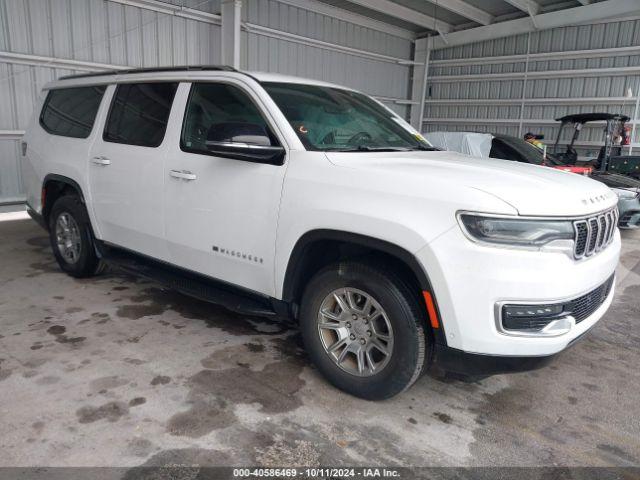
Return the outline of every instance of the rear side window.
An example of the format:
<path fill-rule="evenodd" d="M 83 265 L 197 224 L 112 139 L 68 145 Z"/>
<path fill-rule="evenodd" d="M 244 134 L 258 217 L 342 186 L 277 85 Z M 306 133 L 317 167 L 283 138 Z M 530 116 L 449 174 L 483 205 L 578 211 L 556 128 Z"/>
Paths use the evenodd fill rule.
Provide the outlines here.
<path fill-rule="evenodd" d="M 165 133 L 172 102 L 178 86 L 177 82 L 171 83 L 146 83 L 124 84 L 118 85 L 107 121 L 103 137 L 105 141 L 150 147 L 156 147 L 161 144 Z"/>
<path fill-rule="evenodd" d="M 107 86 L 96 86 L 55 89 L 49 91 L 40 116 L 40 124 L 46 132 L 57 135 L 78 138 L 86 138 L 90 135 L 101 100 Z"/>

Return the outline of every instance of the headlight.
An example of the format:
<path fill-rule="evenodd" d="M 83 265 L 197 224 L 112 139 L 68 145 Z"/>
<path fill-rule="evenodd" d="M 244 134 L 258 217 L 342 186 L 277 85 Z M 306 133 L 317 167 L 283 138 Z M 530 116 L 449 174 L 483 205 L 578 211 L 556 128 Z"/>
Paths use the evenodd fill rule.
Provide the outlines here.
<path fill-rule="evenodd" d="M 497 244 L 531 247 L 539 247 L 556 240 L 573 240 L 575 236 L 572 221 L 554 220 L 536 220 L 494 217 L 466 213 L 459 216 L 462 226 L 469 235 L 479 241 Z"/>

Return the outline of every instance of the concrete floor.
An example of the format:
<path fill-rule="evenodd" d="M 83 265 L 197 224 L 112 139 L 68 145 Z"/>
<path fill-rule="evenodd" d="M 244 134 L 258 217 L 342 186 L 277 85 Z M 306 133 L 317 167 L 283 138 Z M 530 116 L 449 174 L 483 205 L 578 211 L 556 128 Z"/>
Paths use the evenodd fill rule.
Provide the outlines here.
<path fill-rule="evenodd" d="M 640 460 L 640 232 L 624 232 L 624 247 L 614 305 L 592 334 L 541 371 L 509 376 L 497 376 L 473 384 L 424 376 L 410 391 L 387 402 L 375 403 L 355 399 L 329 386 L 309 364 L 299 345 L 299 336 L 293 326 L 240 316 L 131 277 L 112 274 L 88 280 L 75 280 L 58 271 L 44 232 L 32 222 L 15 217 L 0 224 L 0 466 L 123 466 L 202 463 L 216 465 L 304 465 L 555 466 L 638 466 Z"/>

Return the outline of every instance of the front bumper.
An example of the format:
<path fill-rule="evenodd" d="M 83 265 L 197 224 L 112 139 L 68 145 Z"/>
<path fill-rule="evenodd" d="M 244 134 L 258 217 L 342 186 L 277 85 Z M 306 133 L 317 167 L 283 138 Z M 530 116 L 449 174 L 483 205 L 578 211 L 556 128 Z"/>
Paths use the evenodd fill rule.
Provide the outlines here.
<path fill-rule="evenodd" d="M 490 355 L 469 353 L 449 347 L 441 345 L 437 345 L 435 351 L 433 365 L 442 371 L 473 377 L 522 372 L 534 370 L 542 368 L 550 363 L 556 355 L 518 357 Z"/>
<path fill-rule="evenodd" d="M 615 272 L 620 252 L 620 235 L 617 230 L 611 245 L 595 255 L 577 262 L 562 252 L 545 252 L 488 246 L 471 242 L 457 226 L 415 254 L 430 276 L 437 302 L 447 346 L 467 354 L 514 357 L 544 357 L 558 353 L 596 324 L 610 306 L 614 295 L 614 287 L 599 307 L 579 323 L 573 323 L 567 332 L 559 335 L 542 337 L 503 332 L 498 326 L 496 306 L 505 303 L 560 303 L 575 299 L 602 285 Z"/>
<path fill-rule="evenodd" d="M 492 355 L 469 353 L 443 345 L 437 344 L 434 350 L 433 365 L 441 371 L 472 377 L 481 377 L 502 374 L 516 373 L 536 370 L 546 366 L 556 359 L 559 354 L 540 356 L 508 356 Z M 590 330 L 587 330 L 569 343 L 567 349 L 588 335 Z"/>

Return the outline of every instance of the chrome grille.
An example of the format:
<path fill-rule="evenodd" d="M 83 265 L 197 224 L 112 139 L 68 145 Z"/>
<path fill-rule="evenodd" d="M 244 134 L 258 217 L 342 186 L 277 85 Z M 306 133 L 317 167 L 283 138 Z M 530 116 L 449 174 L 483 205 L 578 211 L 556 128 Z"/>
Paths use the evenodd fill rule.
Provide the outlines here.
<path fill-rule="evenodd" d="M 575 238 L 574 255 L 576 258 L 580 258 L 585 255 L 588 233 L 587 220 L 582 220 L 574 222 Z"/>
<path fill-rule="evenodd" d="M 589 233 L 587 242 L 586 253 L 587 256 L 591 255 L 595 252 L 597 239 L 599 231 L 597 217 L 593 218 L 590 218 L 587 222 L 588 231 Z"/>
<path fill-rule="evenodd" d="M 618 212 L 616 207 L 599 215 L 574 221 L 575 240 L 574 249 L 574 257 L 578 259 L 595 254 L 608 246 L 613 239 L 618 221 Z"/>

